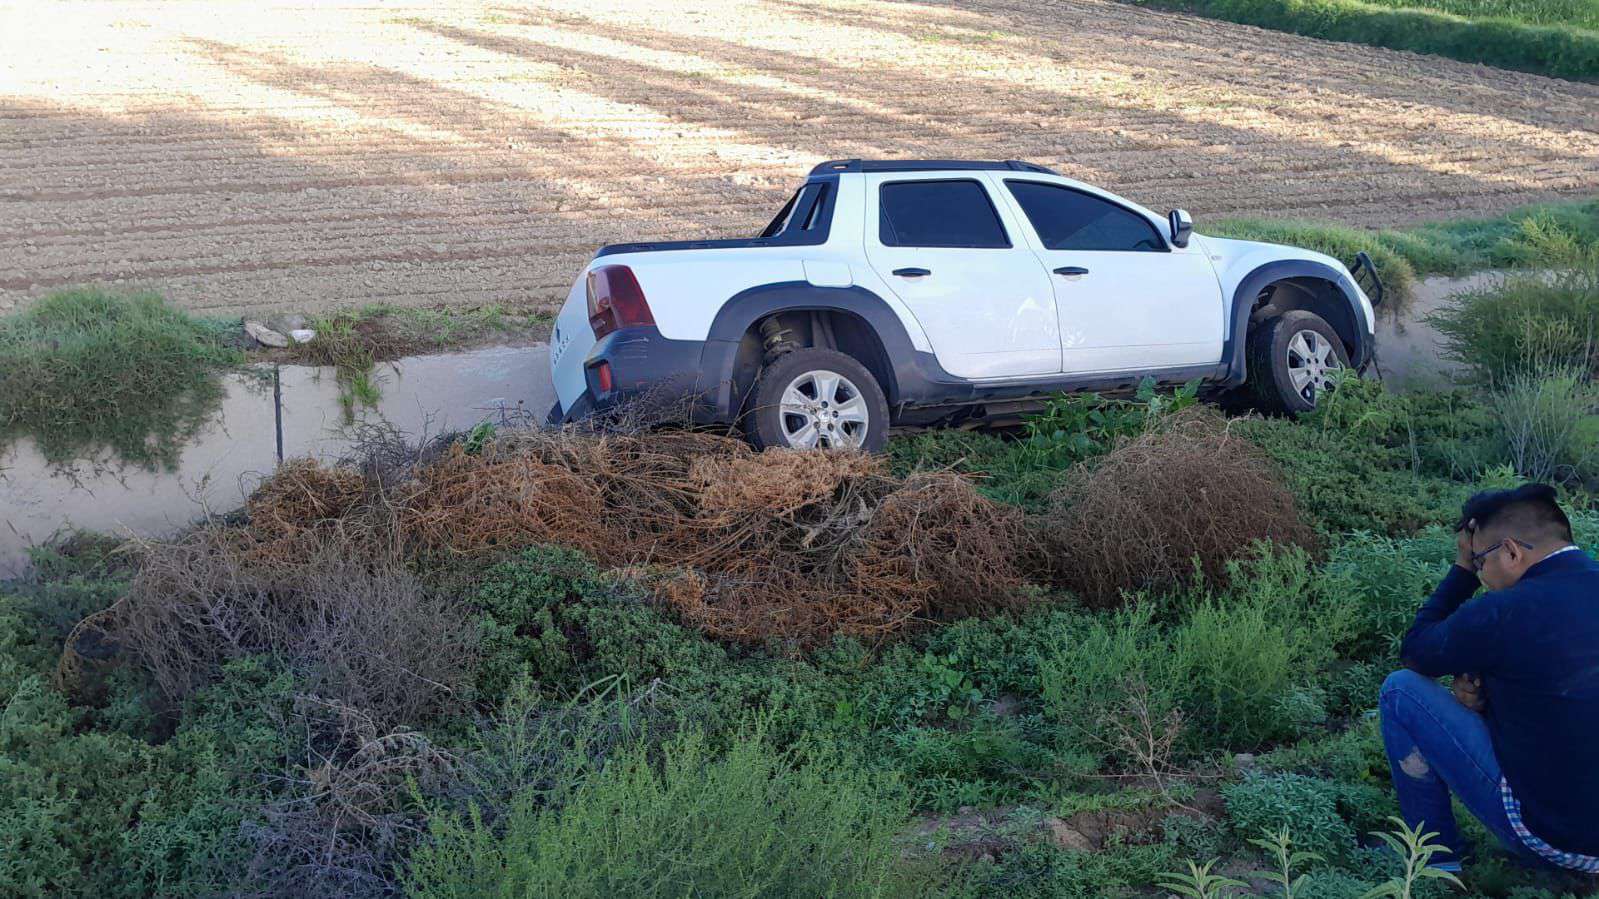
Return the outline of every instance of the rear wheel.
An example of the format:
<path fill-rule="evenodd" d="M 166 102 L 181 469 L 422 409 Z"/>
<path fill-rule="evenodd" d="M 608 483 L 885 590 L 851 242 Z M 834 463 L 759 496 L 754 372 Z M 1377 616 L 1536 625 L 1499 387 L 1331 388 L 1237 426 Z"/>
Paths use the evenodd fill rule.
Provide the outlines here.
<path fill-rule="evenodd" d="M 1325 320 L 1311 312 L 1296 310 L 1257 325 L 1248 335 L 1247 384 L 1254 404 L 1262 411 L 1276 413 L 1296 413 L 1313 409 L 1319 397 L 1329 389 L 1334 372 L 1349 366 L 1348 358 L 1340 338 Z"/>
<path fill-rule="evenodd" d="M 786 352 L 764 368 L 757 379 L 752 406 L 744 425 L 748 437 L 756 447 L 786 447 L 800 449 L 858 449 L 870 452 L 881 451 L 887 440 L 888 412 L 885 394 L 871 373 L 854 358 L 834 350 L 806 347 Z"/>

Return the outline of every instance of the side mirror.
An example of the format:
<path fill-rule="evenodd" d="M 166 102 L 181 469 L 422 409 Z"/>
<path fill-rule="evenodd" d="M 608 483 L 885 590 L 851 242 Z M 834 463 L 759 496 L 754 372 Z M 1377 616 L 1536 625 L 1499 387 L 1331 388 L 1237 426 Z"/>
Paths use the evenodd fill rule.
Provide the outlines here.
<path fill-rule="evenodd" d="M 1180 248 L 1187 246 L 1193 230 L 1193 223 L 1191 215 L 1184 209 L 1173 209 L 1168 214 L 1170 240 L 1173 245 Z"/>

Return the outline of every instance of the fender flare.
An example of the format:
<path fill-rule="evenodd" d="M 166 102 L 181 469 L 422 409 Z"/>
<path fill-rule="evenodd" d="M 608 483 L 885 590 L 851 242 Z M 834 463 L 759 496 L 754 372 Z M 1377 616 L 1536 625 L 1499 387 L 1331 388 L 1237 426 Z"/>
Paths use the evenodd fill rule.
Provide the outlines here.
<path fill-rule="evenodd" d="M 900 385 L 920 375 L 911 368 L 917 354 L 904 324 L 888 303 L 875 293 L 860 286 L 824 287 L 800 281 L 765 284 L 745 289 L 728 299 L 717 313 L 710 326 L 702 356 L 702 378 L 715 383 L 714 404 L 718 411 L 730 417 L 737 413 L 741 398 L 733 396 L 734 369 L 739 345 L 751 326 L 761 319 L 778 312 L 831 311 L 851 314 L 863 320 L 872 329 L 883 348 L 891 382 L 881 385 L 891 406 L 898 402 Z"/>
<path fill-rule="evenodd" d="M 1362 367 L 1369 360 L 1372 348 L 1365 318 L 1361 308 L 1358 290 L 1349 274 L 1324 263 L 1311 260 L 1278 260 L 1260 265 L 1242 279 L 1232 295 L 1229 331 L 1224 342 L 1222 357 L 1227 369 L 1227 383 L 1235 386 L 1244 382 L 1247 376 L 1246 347 L 1249 322 L 1255 299 L 1263 289 L 1273 282 L 1295 277 L 1311 277 L 1335 284 L 1348 305 L 1353 326 L 1350 357 L 1356 367 Z"/>

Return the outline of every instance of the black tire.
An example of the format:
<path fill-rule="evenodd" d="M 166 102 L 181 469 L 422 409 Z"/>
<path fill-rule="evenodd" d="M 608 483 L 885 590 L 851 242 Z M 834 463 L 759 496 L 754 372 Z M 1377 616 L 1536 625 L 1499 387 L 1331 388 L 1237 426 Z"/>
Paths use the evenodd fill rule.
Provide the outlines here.
<path fill-rule="evenodd" d="M 1256 325 L 1247 336 L 1246 353 L 1247 370 L 1246 387 L 1253 403 L 1260 411 L 1273 414 L 1299 413 L 1313 409 L 1318 395 L 1328 387 L 1327 374 L 1335 368 L 1349 368 L 1349 360 L 1341 339 L 1325 320 L 1311 312 L 1295 310 Z M 1295 338 L 1302 336 L 1304 340 L 1296 345 Z M 1304 351 L 1308 347 L 1310 351 L 1308 360 Z"/>
<path fill-rule="evenodd" d="M 806 347 L 786 352 L 760 371 L 744 426 L 746 437 L 756 447 L 803 447 L 804 424 L 809 422 L 817 438 L 815 446 L 823 448 L 857 448 L 869 452 L 880 452 L 886 444 L 889 426 L 887 399 L 875 378 L 859 361 L 845 354 L 829 349 Z M 784 398 L 791 385 L 796 387 L 796 398 L 807 401 L 808 411 L 785 411 Z M 817 396 L 814 389 L 827 380 L 812 375 L 831 375 L 840 379 L 832 397 Z M 855 421 L 854 414 L 864 414 L 865 422 Z"/>

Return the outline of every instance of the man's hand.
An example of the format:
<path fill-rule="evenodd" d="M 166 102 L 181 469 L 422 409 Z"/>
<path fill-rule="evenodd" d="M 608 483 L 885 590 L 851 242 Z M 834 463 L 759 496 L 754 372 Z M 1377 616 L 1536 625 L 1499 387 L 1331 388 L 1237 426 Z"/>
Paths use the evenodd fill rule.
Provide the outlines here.
<path fill-rule="evenodd" d="M 1475 520 L 1466 523 L 1464 527 L 1457 531 L 1457 556 L 1454 564 L 1465 570 L 1476 574 L 1476 570 L 1473 564 L 1472 534 L 1475 527 Z"/>
<path fill-rule="evenodd" d="M 1451 688 L 1454 696 L 1463 706 L 1475 712 L 1482 713 L 1486 706 L 1486 698 L 1483 693 L 1481 677 L 1469 674 L 1459 674 L 1454 677 Z"/>

